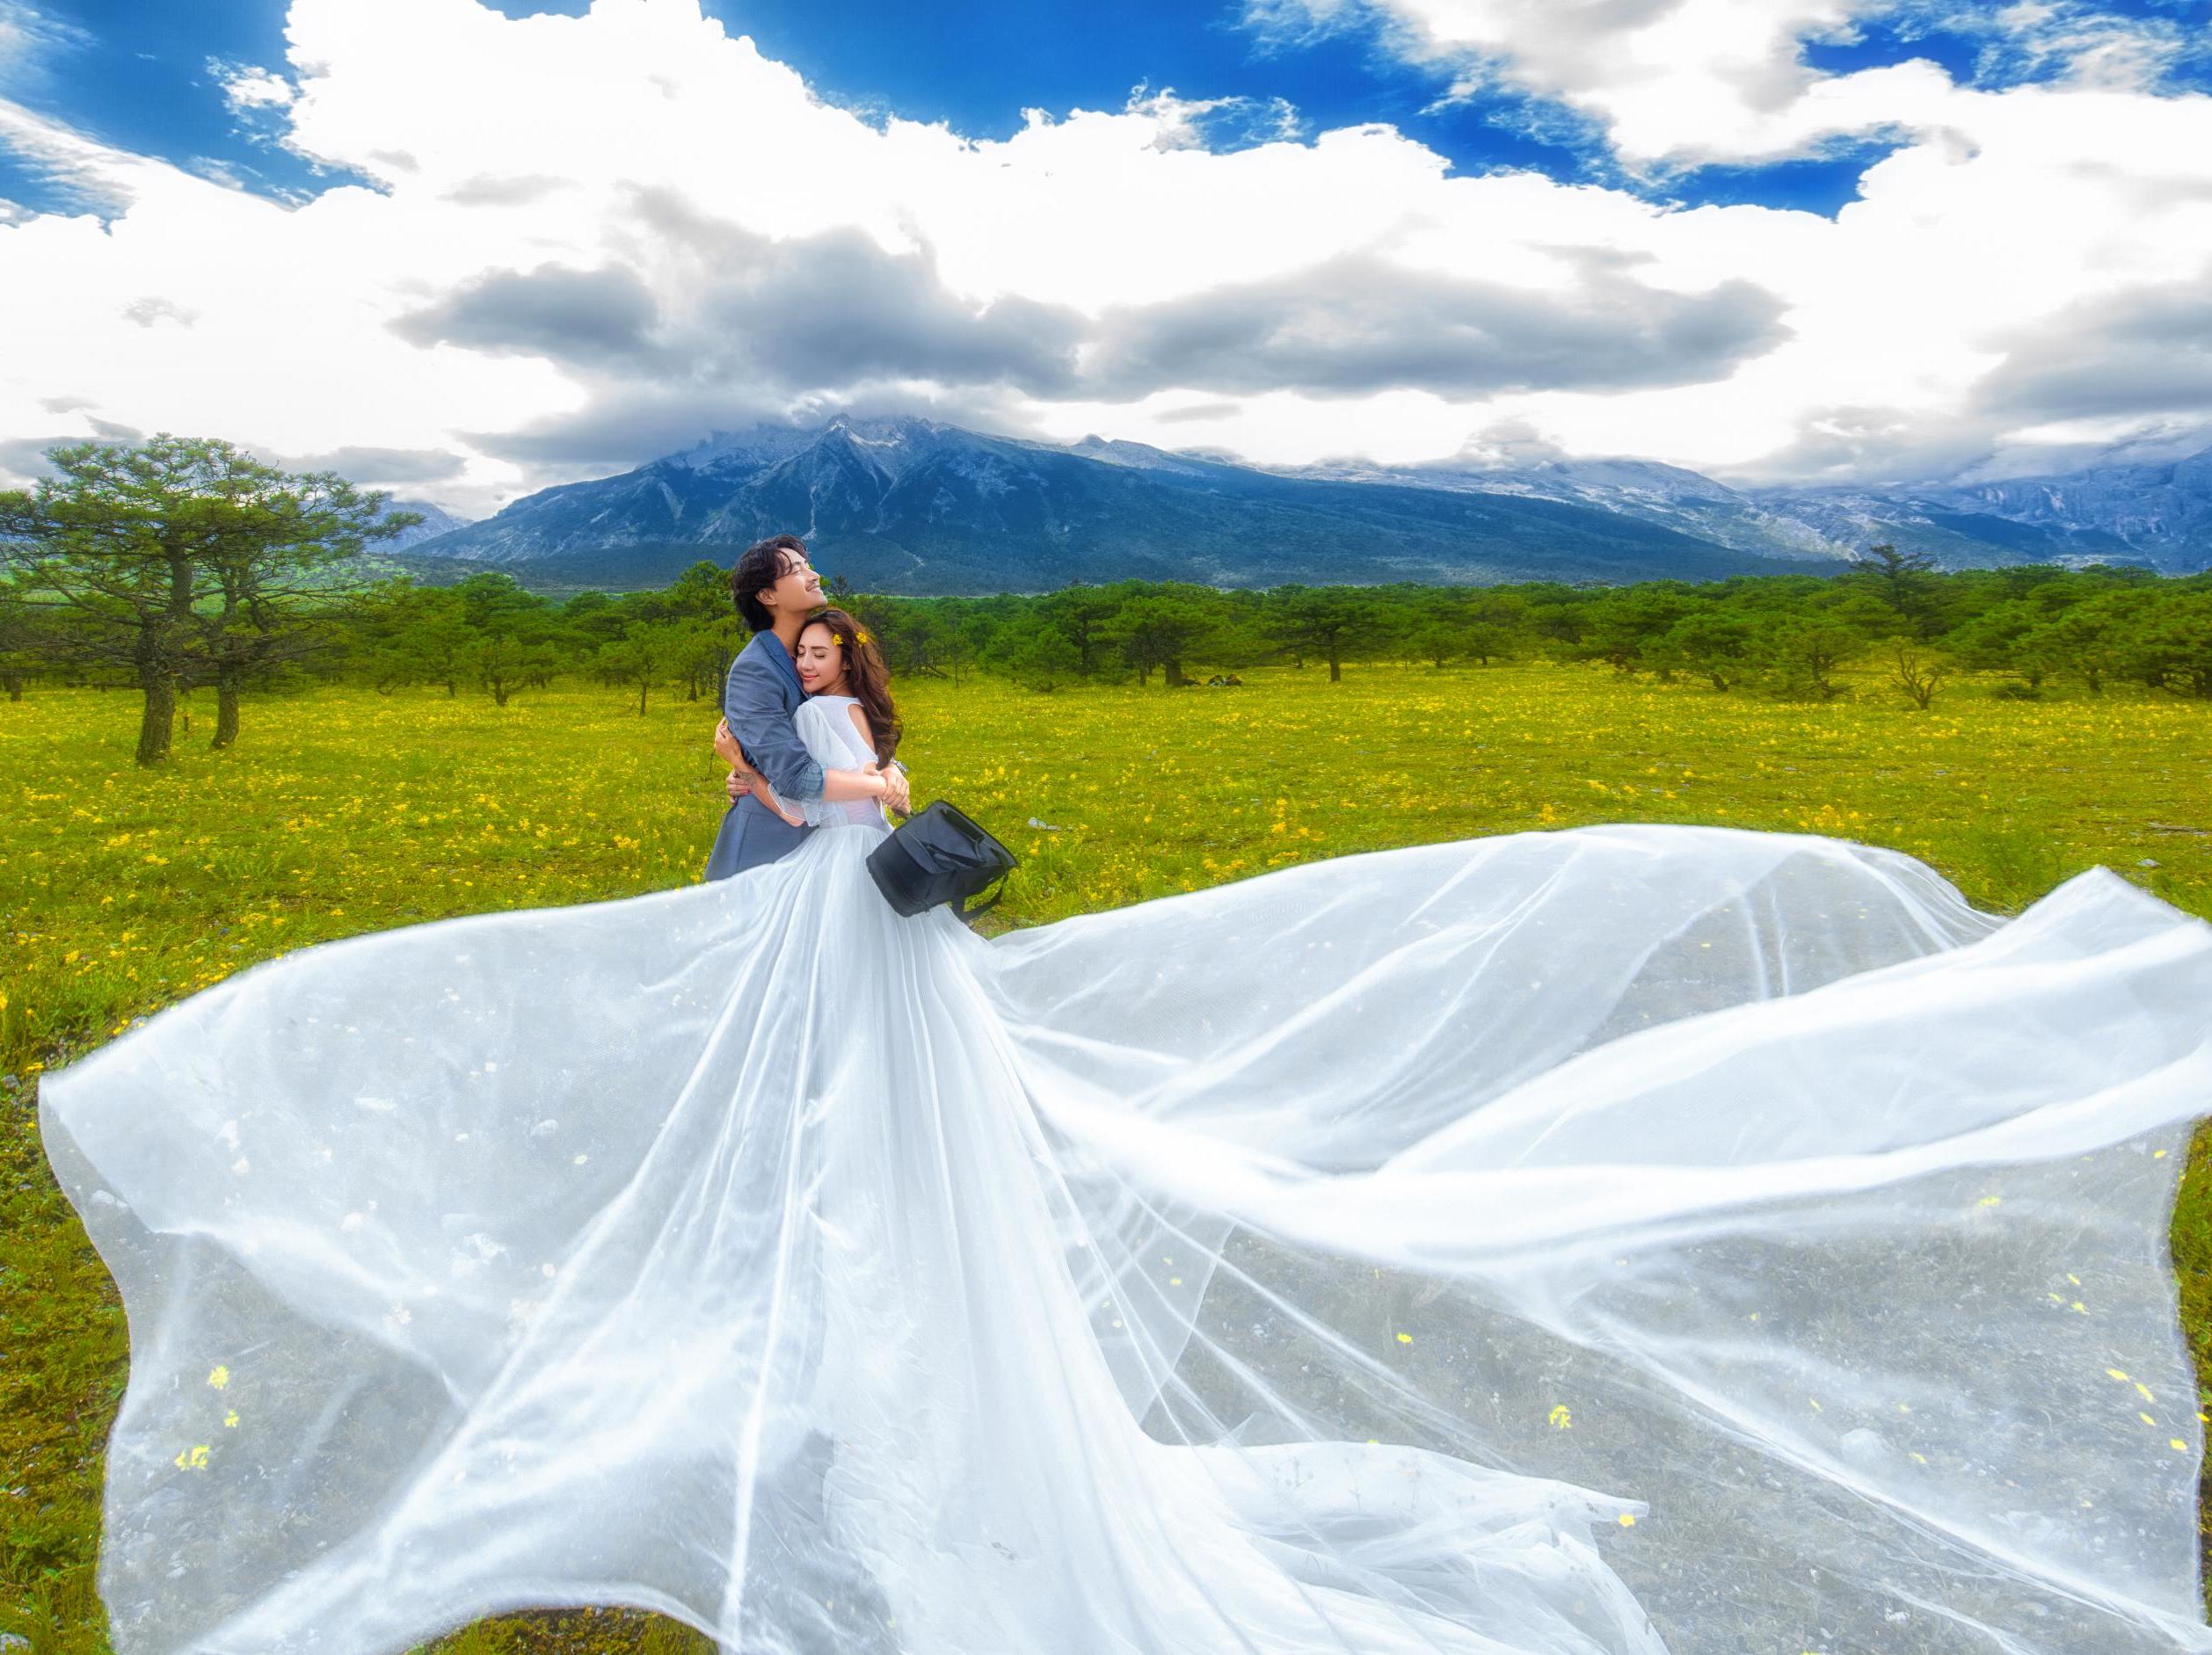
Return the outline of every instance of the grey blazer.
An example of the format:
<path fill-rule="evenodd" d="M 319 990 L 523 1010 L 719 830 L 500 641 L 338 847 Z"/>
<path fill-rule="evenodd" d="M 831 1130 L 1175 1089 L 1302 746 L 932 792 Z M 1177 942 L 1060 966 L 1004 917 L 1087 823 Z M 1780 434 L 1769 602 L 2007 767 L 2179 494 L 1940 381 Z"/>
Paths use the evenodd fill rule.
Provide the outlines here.
<path fill-rule="evenodd" d="M 760 772 L 783 799 L 794 801 L 819 799 L 824 788 L 823 766 L 808 751 L 794 728 L 793 716 L 805 695 L 789 652 L 770 630 L 756 633 L 731 664 L 724 688 L 724 717 L 748 763 Z M 720 879 L 780 859 L 793 851 L 813 828 L 791 825 L 748 794 L 726 810 L 705 868 L 704 879 Z"/>

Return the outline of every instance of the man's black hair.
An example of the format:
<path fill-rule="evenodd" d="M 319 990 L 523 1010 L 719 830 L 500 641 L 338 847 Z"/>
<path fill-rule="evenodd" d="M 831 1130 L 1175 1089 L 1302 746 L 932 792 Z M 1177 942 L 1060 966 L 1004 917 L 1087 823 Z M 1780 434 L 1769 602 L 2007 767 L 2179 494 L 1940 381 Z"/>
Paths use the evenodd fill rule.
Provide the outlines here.
<path fill-rule="evenodd" d="M 804 558 L 807 549 L 797 535 L 780 533 L 747 548 L 733 567 L 731 577 L 733 602 L 753 632 L 768 629 L 773 624 L 773 613 L 758 601 L 758 592 L 775 584 L 785 571 L 791 553 Z"/>

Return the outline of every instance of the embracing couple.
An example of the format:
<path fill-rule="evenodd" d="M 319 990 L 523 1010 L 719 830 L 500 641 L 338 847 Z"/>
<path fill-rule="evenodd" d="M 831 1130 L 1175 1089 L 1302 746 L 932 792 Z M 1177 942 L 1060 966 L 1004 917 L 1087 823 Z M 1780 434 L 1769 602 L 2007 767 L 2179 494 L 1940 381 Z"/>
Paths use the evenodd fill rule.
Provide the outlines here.
<path fill-rule="evenodd" d="M 731 570 L 732 599 L 753 635 L 731 665 L 714 748 L 731 766 L 727 786 L 730 802 L 703 875 L 712 881 L 782 859 L 815 828 L 834 820 L 887 824 L 884 806 L 905 814 L 911 809 L 906 768 L 892 758 L 902 730 L 887 689 L 887 671 L 871 637 L 848 612 L 827 606 L 802 541 L 789 534 L 775 535 L 746 549 Z"/>

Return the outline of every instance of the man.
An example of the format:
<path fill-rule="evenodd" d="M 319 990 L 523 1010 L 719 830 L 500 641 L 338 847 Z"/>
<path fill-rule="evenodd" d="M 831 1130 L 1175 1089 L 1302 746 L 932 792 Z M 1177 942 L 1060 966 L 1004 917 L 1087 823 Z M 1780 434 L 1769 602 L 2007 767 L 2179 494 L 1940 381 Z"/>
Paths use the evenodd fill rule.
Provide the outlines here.
<path fill-rule="evenodd" d="M 779 534 L 748 548 L 731 570 L 731 597 L 753 635 L 732 663 L 724 688 L 724 722 L 738 751 L 729 788 L 733 803 L 724 816 L 704 873 L 708 880 L 725 877 L 789 855 L 812 829 L 789 824 L 747 790 L 748 771 L 756 772 L 787 802 L 874 797 L 859 781 L 868 772 L 825 772 L 797 736 L 792 717 L 805 694 L 794 662 L 797 641 L 810 615 L 826 606 L 819 579 L 811 567 L 803 541 L 794 535 Z M 884 802 L 903 813 L 909 806 L 903 770 L 891 770 Z"/>

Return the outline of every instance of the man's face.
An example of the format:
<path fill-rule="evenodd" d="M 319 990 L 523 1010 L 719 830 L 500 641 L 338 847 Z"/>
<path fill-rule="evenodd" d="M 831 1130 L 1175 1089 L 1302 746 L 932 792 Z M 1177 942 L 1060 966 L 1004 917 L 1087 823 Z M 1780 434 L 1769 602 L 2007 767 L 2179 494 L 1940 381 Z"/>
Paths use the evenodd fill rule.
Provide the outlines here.
<path fill-rule="evenodd" d="M 775 614 L 803 613 L 825 606 L 820 580 L 804 555 L 787 550 L 782 552 L 782 572 L 771 586 L 762 589 L 759 595 L 760 602 Z"/>

